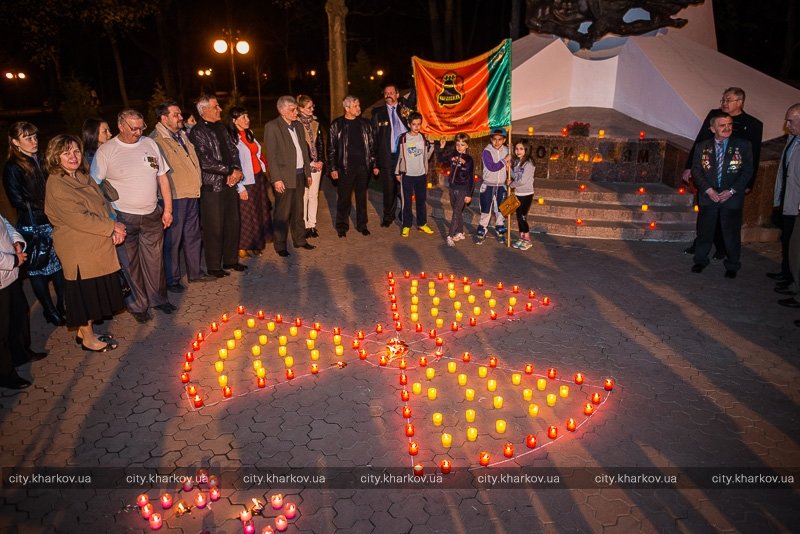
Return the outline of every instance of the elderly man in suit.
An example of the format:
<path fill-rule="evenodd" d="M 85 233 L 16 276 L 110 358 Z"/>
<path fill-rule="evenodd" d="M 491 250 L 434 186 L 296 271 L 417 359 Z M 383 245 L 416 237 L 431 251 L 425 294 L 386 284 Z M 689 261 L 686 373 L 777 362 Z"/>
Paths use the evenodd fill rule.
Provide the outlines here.
<path fill-rule="evenodd" d="M 782 233 L 790 235 L 782 235 L 782 268 L 780 273 L 785 275 L 776 288 L 777 292 L 795 296 L 800 288 L 800 215 L 800 156 L 800 103 L 796 103 L 788 108 L 785 116 L 785 120 L 789 135 L 781 157 L 774 192 L 774 206 L 780 211 L 784 224 Z M 800 308 L 800 303 L 796 297 L 779 300 L 779 304 L 792 308 Z"/>
<path fill-rule="evenodd" d="M 303 197 L 305 188 L 311 185 L 310 155 L 302 123 L 298 121 L 297 101 L 291 96 L 281 96 L 277 102 L 279 117 L 265 124 L 264 143 L 270 168 L 270 179 L 275 191 L 275 205 L 273 217 L 273 246 L 280 257 L 288 257 L 287 240 L 290 231 L 295 248 L 302 248 L 310 250 L 316 247 L 307 242 L 304 221 Z"/>
<path fill-rule="evenodd" d="M 713 241 L 716 225 L 719 220 L 728 257 L 724 261 L 726 278 L 735 278 L 740 267 L 742 210 L 745 190 L 752 177 L 753 170 L 753 157 L 750 141 L 731 137 L 733 122 L 732 118 L 727 112 L 716 110 L 710 114 L 710 130 L 714 133 L 714 138 L 700 142 L 695 149 L 692 167 L 692 174 L 697 185 L 700 206 L 697 243 L 694 256 L 693 272 L 701 273 L 709 263 L 708 255 Z"/>

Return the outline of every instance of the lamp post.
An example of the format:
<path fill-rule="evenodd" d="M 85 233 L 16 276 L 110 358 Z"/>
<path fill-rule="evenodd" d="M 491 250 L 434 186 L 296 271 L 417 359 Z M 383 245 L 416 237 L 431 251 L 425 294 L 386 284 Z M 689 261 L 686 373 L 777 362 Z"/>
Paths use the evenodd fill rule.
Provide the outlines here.
<path fill-rule="evenodd" d="M 248 54 L 250 47 L 249 43 L 245 40 L 240 40 L 237 33 L 236 37 L 230 29 L 228 30 L 223 30 L 224 39 L 219 39 L 214 42 L 213 47 L 217 53 L 222 54 L 230 51 L 230 59 L 232 79 L 233 99 L 236 100 L 238 96 L 235 62 L 235 55 L 237 52 L 242 55 Z"/>

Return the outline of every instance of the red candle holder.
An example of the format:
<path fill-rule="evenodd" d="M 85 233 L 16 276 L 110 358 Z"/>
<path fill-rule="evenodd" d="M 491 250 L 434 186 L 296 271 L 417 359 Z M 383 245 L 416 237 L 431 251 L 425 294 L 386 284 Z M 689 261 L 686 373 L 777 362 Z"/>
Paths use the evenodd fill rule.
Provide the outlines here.
<path fill-rule="evenodd" d="M 188 373 L 184 372 L 182 372 L 180 376 L 180 379 L 183 384 L 188 383 L 190 379 L 190 375 Z"/>
<path fill-rule="evenodd" d="M 361 348 L 358 352 L 359 356 L 359 359 L 364 360 L 366 360 L 368 355 L 366 349 Z"/>
<path fill-rule="evenodd" d="M 279 515 L 275 518 L 275 522 L 276 530 L 280 532 L 286 531 L 288 527 L 288 522 L 285 516 L 283 515 Z"/>
<path fill-rule="evenodd" d="M 424 367 L 427 366 L 427 359 L 425 355 L 419 357 L 419 365 L 420 367 Z"/>
<path fill-rule="evenodd" d="M 365 338 L 365 334 L 363 330 L 359 330 L 357 333 L 357 339 L 362 340 L 366 339 Z"/>
<path fill-rule="evenodd" d="M 239 305 L 238 307 L 237 305 L 237 312 L 239 315 L 243 315 L 245 312 L 245 308 L 243 305 Z"/>
<path fill-rule="evenodd" d="M 655 221 L 651 221 L 648 226 L 650 230 L 651 229 L 656 229 L 657 227 L 657 223 Z"/>
<path fill-rule="evenodd" d="M 430 329 L 428 333 L 430 339 L 434 339 L 435 338 L 437 333 L 436 330 L 437 329 Z"/>
<path fill-rule="evenodd" d="M 458 323 L 456 322 L 452 322 L 451 325 L 451 331 L 455 332 L 458 331 L 459 327 Z"/>
<path fill-rule="evenodd" d="M 420 271 L 420 278 L 422 279 L 426 279 L 427 275 L 426 276 L 426 272 L 422 271 L 421 273 Z"/>
<path fill-rule="evenodd" d="M 194 361 L 194 359 L 193 352 L 187 352 L 185 355 L 185 360 L 186 362 L 190 362 Z"/>
<path fill-rule="evenodd" d="M 211 331 L 214 332 L 218 332 L 219 328 L 219 327 L 218 323 L 214 322 L 212 322 L 210 326 Z"/>
<path fill-rule="evenodd" d="M 405 373 L 401 373 L 399 379 L 400 386 L 401 385 L 407 385 L 408 379 L 407 375 Z"/>
<path fill-rule="evenodd" d="M 594 412 L 594 408 L 592 404 L 587 402 L 584 406 L 584 414 L 588 416 L 593 414 L 592 413 Z"/>
<path fill-rule="evenodd" d="M 395 294 L 395 290 L 393 286 L 390 286 L 388 289 L 388 294 L 391 295 Z"/>
<path fill-rule="evenodd" d="M 377 334 L 383 333 L 383 325 L 381 324 L 376 324 L 375 331 Z"/>
<path fill-rule="evenodd" d="M 294 325 L 298 327 L 301 327 L 303 323 L 302 318 L 298 317 L 294 319 Z"/>
<path fill-rule="evenodd" d="M 266 386 L 266 379 L 263 377 L 258 377 L 257 380 L 257 386 L 260 388 L 265 388 Z"/>
<path fill-rule="evenodd" d="M 262 310 L 258 310 L 257 313 L 257 317 L 260 321 L 261 320 L 265 319 L 265 312 Z"/>
<path fill-rule="evenodd" d="M 478 278 L 477 282 L 476 282 L 479 287 L 483 287 L 484 283 L 484 280 L 482 278 Z"/>
<path fill-rule="evenodd" d="M 396 321 L 395 324 L 395 330 L 399 332 L 400 331 L 402 331 L 402 324 L 400 321 Z"/>
<path fill-rule="evenodd" d="M 352 347 L 354 350 L 358 350 L 360 347 L 360 341 L 357 339 L 353 339 L 352 343 Z"/>
<path fill-rule="evenodd" d="M 319 368 L 318 364 L 314 363 L 312 363 L 311 366 L 311 373 L 314 374 L 318 374 L 319 372 Z"/>
<path fill-rule="evenodd" d="M 524 370 L 525 374 L 530 375 L 533 373 L 534 368 L 533 364 L 527 364 L 524 366 Z"/>
<path fill-rule="evenodd" d="M 420 477 L 424 475 L 424 468 L 422 464 L 417 463 L 413 466 L 412 471 L 415 477 Z"/>
<path fill-rule="evenodd" d="M 548 427 L 548 431 L 547 431 L 549 439 L 556 439 L 558 435 L 558 430 L 556 426 L 552 425 Z"/>
<path fill-rule="evenodd" d="M 514 314 L 514 307 L 512 306 L 508 306 L 507 309 L 507 315 L 509 316 L 513 316 Z"/>
<path fill-rule="evenodd" d="M 685 187 L 681 187 L 679 188 L 678 189 L 678 194 L 683 195 L 686 193 L 686 189 Z"/>
<path fill-rule="evenodd" d="M 149 517 L 148 522 L 151 530 L 155 531 L 161 529 L 163 525 L 163 520 L 161 514 L 155 512 Z"/>
<path fill-rule="evenodd" d="M 557 375 L 557 371 L 555 368 L 551 368 L 547 370 L 547 375 L 549 379 L 555 379 Z"/>
<path fill-rule="evenodd" d="M 221 491 L 219 488 L 215 487 L 211 487 L 209 490 L 209 497 L 210 501 L 214 502 L 218 501 L 221 497 Z"/>
<path fill-rule="evenodd" d="M 542 305 L 547 306 L 549 306 L 551 301 L 549 297 L 545 296 L 542 300 Z"/>
<path fill-rule="evenodd" d="M 183 371 L 187 373 L 191 371 L 192 367 L 190 363 L 187 361 L 183 363 Z"/>
<path fill-rule="evenodd" d="M 512 443 L 506 443 L 503 449 L 503 453 L 506 458 L 510 458 L 514 456 L 514 448 Z"/>
<path fill-rule="evenodd" d="M 438 336 L 435 339 L 435 344 L 438 348 L 439 347 L 443 346 L 444 341 L 442 337 Z"/>
<path fill-rule="evenodd" d="M 274 510 L 278 510 L 282 508 L 283 506 L 283 495 L 281 494 L 274 494 L 270 496 L 270 503 L 272 507 Z"/>
<path fill-rule="evenodd" d="M 407 368 L 407 363 L 405 359 L 403 358 L 401 358 L 398 365 L 399 367 L 399 369 L 404 370 Z"/>
<path fill-rule="evenodd" d="M 577 218 L 576 221 L 576 225 L 582 225 L 583 223 L 583 219 L 581 218 Z"/>
<path fill-rule="evenodd" d="M 379 365 L 383 367 L 383 366 L 387 366 L 389 361 L 386 355 L 381 355 L 379 361 Z M 362 359 L 366 359 L 366 355 L 365 353 L 364 358 L 360 358 Z"/>
<path fill-rule="evenodd" d="M 197 341 L 201 342 L 204 341 L 204 336 L 203 332 L 198 332 L 196 335 L 196 337 Z"/>
<path fill-rule="evenodd" d="M 223 387 L 223 396 L 226 398 L 228 398 L 232 396 L 232 389 L 231 387 L 226 385 L 226 386 Z"/>
<path fill-rule="evenodd" d="M 490 368 L 496 368 L 497 366 L 498 361 L 497 357 L 493 356 L 489 358 L 488 364 Z"/>
<path fill-rule="evenodd" d="M 195 495 L 194 502 L 195 506 L 199 509 L 202 509 L 206 507 L 207 503 L 207 499 L 205 495 L 202 491 L 197 491 L 199 492 Z"/>
<path fill-rule="evenodd" d="M 568 431 L 573 432 L 576 430 L 577 426 L 575 419 L 571 418 L 569 418 L 566 423 L 566 427 Z"/>
<path fill-rule="evenodd" d="M 141 517 L 145 519 L 149 519 L 154 512 L 154 508 L 152 504 L 148 502 L 149 503 L 147 503 L 140 507 L 140 511 Z"/>
<path fill-rule="evenodd" d="M 604 381 L 604 390 L 609 391 L 613 390 L 614 384 L 613 380 L 607 377 Z"/>
<path fill-rule="evenodd" d="M 490 454 L 485 451 L 481 451 L 479 455 L 479 464 L 482 466 L 488 466 L 490 462 Z"/>
<path fill-rule="evenodd" d="M 528 313 L 529 312 L 533 310 L 533 305 L 531 302 L 527 302 L 525 305 L 525 309 Z"/>
<path fill-rule="evenodd" d="M 469 322 L 470 326 L 475 327 L 477 323 L 477 321 L 476 317 L 470 317 Z"/>
<path fill-rule="evenodd" d="M 399 312 L 393 312 L 392 317 L 394 321 L 398 321 L 398 323 L 400 319 L 400 315 Z"/>
<path fill-rule="evenodd" d="M 592 394 L 591 398 L 591 402 L 596 405 L 600 403 L 601 401 L 601 397 L 599 393 L 596 392 Z"/>
<path fill-rule="evenodd" d="M 452 463 L 448 460 L 445 459 L 440 462 L 439 467 L 442 474 L 448 474 L 451 472 L 452 468 Z"/>
<path fill-rule="evenodd" d="M 411 456 L 415 456 L 418 454 L 419 450 L 418 444 L 414 442 L 410 442 L 408 447 L 408 451 Z"/>
<path fill-rule="evenodd" d="M 227 323 L 229 320 L 229 315 L 226 313 L 224 313 L 221 317 L 222 322 L 223 322 Z"/>
<path fill-rule="evenodd" d="M 197 396 L 197 389 L 195 385 L 189 385 L 187 388 L 187 392 L 189 396 L 194 397 L 196 394 Z"/>
<path fill-rule="evenodd" d="M 574 379 L 575 384 L 579 385 L 583 384 L 584 380 L 584 378 L 583 374 L 579 372 L 580 373 L 576 373 Z"/>
<path fill-rule="evenodd" d="M 444 278 L 444 274 L 442 272 L 438 272 L 437 275 L 437 279 L 439 280 L 443 280 Z"/>
<path fill-rule="evenodd" d="M 400 391 L 400 397 L 403 402 L 407 402 L 409 400 L 410 396 L 408 391 L 404 389 Z"/>
<path fill-rule="evenodd" d="M 284 506 L 284 516 L 288 519 L 292 519 L 296 516 L 297 512 L 297 507 L 294 503 L 290 502 L 286 502 Z"/>
<path fill-rule="evenodd" d="M 141 508 L 145 506 L 145 505 L 149 503 L 149 496 L 146 494 L 140 494 L 139 496 L 138 494 L 136 501 L 139 508 Z"/>
<path fill-rule="evenodd" d="M 640 140 L 644 140 L 646 136 L 646 132 L 643 130 L 639 132 L 639 138 Z"/>
<path fill-rule="evenodd" d="M 504 284 L 502 282 L 498 282 L 496 286 L 497 290 L 503 290 L 504 288 Z"/>
<path fill-rule="evenodd" d="M 567 137 L 568 133 L 568 131 L 566 127 L 565 127 L 561 129 L 561 133 L 562 137 Z"/>
<path fill-rule="evenodd" d="M 579 189 L 581 192 L 585 192 L 586 190 L 586 186 L 585 184 L 581 184 L 579 185 Z"/>
<path fill-rule="evenodd" d="M 469 283 L 469 278 L 465 276 L 463 277 L 462 278 L 462 283 L 465 285 Z"/>
<path fill-rule="evenodd" d="M 434 351 L 434 357 L 437 358 L 437 359 L 442 357 L 443 355 L 443 349 L 440 347 Z"/>
<path fill-rule="evenodd" d="M 490 319 L 492 320 L 496 320 L 498 316 L 496 312 L 493 309 L 490 313 Z"/>
<path fill-rule="evenodd" d="M 535 436 L 533 435 L 528 435 L 526 438 L 526 446 L 531 449 L 536 447 L 537 441 Z"/>
<path fill-rule="evenodd" d="M 422 324 L 420 323 L 416 323 L 415 326 L 415 331 L 419 333 L 420 332 L 422 332 L 423 328 Z"/>
<path fill-rule="evenodd" d="M 643 195 L 644 194 L 646 193 L 646 188 L 642 186 L 638 188 L 638 193 Z"/>
<path fill-rule="evenodd" d="M 283 322 L 283 318 L 282 314 L 276 314 L 273 321 L 279 324 Z"/>
<path fill-rule="evenodd" d="M 413 437 L 415 432 L 415 429 L 413 424 L 411 423 L 407 423 L 405 427 L 405 433 L 407 437 Z"/>
<path fill-rule="evenodd" d="M 394 278 L 394 274 L 393 271 L 389 271 L 387 274 L 387 278 L 391 279 Z"/>
<path fill-rule="evenodd" d="M 402 410 L 402 414 L 404 418 L 408 419 L 412 416 L 412 411 L 410 407 L 406 405 L 407 406 L 404 406 Z"/>
<path fill-rule="evenodd" d="M 287 369 L 285 373 L 286 378 L 287 380 L 291 380 L 295 378 L 295 373 L 293 369 Z"/>
<path fill-rule="evenodd" d="M 200 342 L 196 341 L 193 341 L 192 345 L 191 345 L 193 350 L 196 351 L 200 349 Z"/>
<path fill-rule="evenodd" d="M 528 293 L 528 298 L 531 299 L 535 298 L 536 296 L 536 291 L 534 290 L 529 290 Z"/>
<path fill-rule="evenodd" d="M 408 279 L 409 278 L 411 273 L 407 270 L 403 272 L 403 274 L 404 278 Z"/>

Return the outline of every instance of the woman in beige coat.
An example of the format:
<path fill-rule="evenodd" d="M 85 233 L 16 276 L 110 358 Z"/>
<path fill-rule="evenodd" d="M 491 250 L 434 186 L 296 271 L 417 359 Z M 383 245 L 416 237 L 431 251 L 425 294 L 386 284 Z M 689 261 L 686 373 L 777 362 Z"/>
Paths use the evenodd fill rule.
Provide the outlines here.
<path fill-rule="evenodd" d="M 125 240 L 125 226 L 111 218 L 111 211 L 97 185 L 86 171 L 86 165 L 83 159 L 81 142 L 76 136 L 58 135 L 48 143 L 45 165 L 49 174 L 45 205 L 45 211 L 54 228 L 53 235 L 54 246 L 62 264 L 65 280 L 66 322 L 68 327 L 77 329 L 77 338 L 84 350 L 103 352 L 117 348 L 117 342 L 109 336 L 97 336 L 92 329 L 92 322 L 111 316 L 124 308 L 119 273 L 120 267 L 114 247 Z"/>

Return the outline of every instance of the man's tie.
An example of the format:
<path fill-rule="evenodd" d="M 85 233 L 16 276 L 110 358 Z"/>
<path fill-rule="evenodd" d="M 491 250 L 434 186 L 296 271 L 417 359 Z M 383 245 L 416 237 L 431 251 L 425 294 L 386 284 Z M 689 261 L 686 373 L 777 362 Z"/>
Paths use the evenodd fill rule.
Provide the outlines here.
<path fill-rule="evenodd" d="M 716 152 L 717 174 L 717 188 L 721 188 L 722 186 L 723 169 L 724 157 L 724 147 L 723 143 L 716 142 Z"/>
<path fill-rule="evenodd" d="M 401 134 L 405 132 L 405 128 L 397 115 L 396 106 L 389 106 L 390 114 L 390 118 L 392 134 L 392 152 L 396 152 L 398 145 L 398 140 Z"/>

